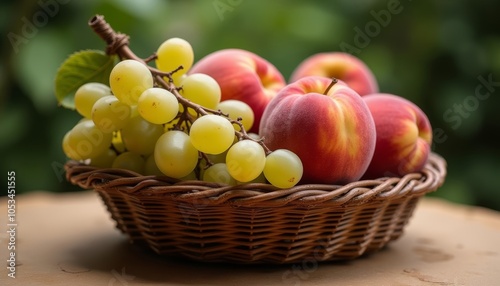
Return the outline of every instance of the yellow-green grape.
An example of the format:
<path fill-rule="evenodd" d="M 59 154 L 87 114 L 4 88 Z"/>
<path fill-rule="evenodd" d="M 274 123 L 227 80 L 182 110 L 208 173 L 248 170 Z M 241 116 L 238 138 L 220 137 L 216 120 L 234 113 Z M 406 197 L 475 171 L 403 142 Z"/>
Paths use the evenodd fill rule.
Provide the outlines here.
<path fill-rule="evenodd" d="M 169 91 L 165 89 L 161 88 L 151 88 L 144 91 L 141 95 L 138 100 L 137 108 L 140 115 L 146 120 L 152 123 L 157 124 L 163 124 L 173 120 L 177 115 L 179 111 L 179 103 L 176 97 Z"/>
<path fill-rule="evenodd" d="M 110 87 L 104 84 L 95 82 L 90 82 L 83 85 L 79 87 L 75 93 L 74 100 L 75 108 L 79 114 L 86 118 L 91 118 L 92 108 L 95 102 L 99 99 L 107 95 L 111 95 L 111 91 Z"/>
<path fill-rule="evenodd" d="M 234 120 L 241 118 L 241 122 L 243 126 L 246 131 L 250 130 L 253 125 L 254 121 L 254 113 L 252 109 L 249 105 L 244 102 L 237 100 L 226 100 L 221 102 L 217 105 L 216 109 L 221 111 L 225 114 L 228 114 L 231 119 Z M 239 131 L 240 129 L 239 125 L 233 124 L 235 130 Z"/>
<path fill-rule="evenodd" d="M 185 40 L 180 38 L 170 38 L 162 43 L 159 47 L 156 53 L 157 54 L 157 58 L 155 62 L 157 68 L 162 71 L 166 72 L 170 72 L 182 66 L 184 68 L 173 74 L 172 77 L 175 79 L 180 77 L 184 74 L 190 69 L 193 64 L 194 60 L 194 53 L 191 44 Z"/>
<path fill-rule="evenodd" d="M 131 112 L 131 108 L 127 105 L 120 101 L 113 95 L 109 95 L 101 98 L 96 101 L 92 109 L 92 119 L 95 125 L 103 132 L 108 133 L 121 129 L 126 125 L 130 117 Z"/>
<path fill-rule="evenodd" d="M 129 170 L 140 174 L 143 174 L 144 170 L 145 162 L 144 158 L 141 155 L 134 152 L 133 152 L 128 151 L 121 154 L 116 157 L 112 164 L 112 168 L 116 168 Z"/>
<path fill-rule="evenodd" d="M 170 177 L 179 179 L 189 175 L 196 168 L 198 161 L 198 152 L 191 143 L 188 135 L 181 131 L 174 131 L 165 132 L 157 141 L 154 151 L 154 156 L 156 164 L 163 174 Z"/>
<path fill-rule="evenodd" d="M 131 106 L 131 111 L 130 118 L 131 118 L 135 117 L 140 116 L 139 113 L 137 106 L 138 105 L 135 105 Z"/>
<path fill-rule="evenodd" d="M 232 145 L 234 138 L 234 129 L 228 118 L 216 115 L 210 114 L 201 117 L 195 120 L 190 129 L 189 135 L 192 143 L 195 148 L 204 153 L 211 154 L 219 154 L 227 150 Z"/>
<path fill-rule="evenodd" d="M 139 97 L 147 89 L 153 87 L 153 78 L 151 73 L 145 64 L 135 60 L 123 60 L 113 67 L 112 72 L 111 70 L 109 81 L 112 92 L 119 100 L 128 105 L 136 105 Z"/>
<path fill-rule="evenodd" d="M 299 157 L 294 153 L 288 150 L 284 149 L 279 149 L 274 151 L 267 156 L 263 172 L 267 180 L 274 186 L 281 188 L 290 188 L 294 186 L 299 182 L 302 177 L 303 173 L 303 166 L 301 161 Z"/>
<path fill-rule="evenodd" d="M 224 163 L 218 163 L 211 166 L 204 171 L 203 177 L 203 181 L 212 182 L 229 185 L 236 185 L 237 183 L 235 179 L 231 177 L 231 176 L 228 171 L 227 165 Z"/>
<path fill-rule="evenodd" d="M 187 76 L 183 79 L 181 83 L 182 89 L 180 92 L 183 97 L 195 103 L 207 108 L 215 109 L 219 103 L 221 99 L 221 90 L 219 84 L 211 77 L 205 74 L 195 73 Z M 190 108 L 189 111 L 192 115 L 196 116 L 196 111 Z"/>
<path fill-rule="evenodd" d="M 250 181 L 246 182 L 239 182 L 238 180 L 237 185 L 245 184 L 256 183 L 261 183 L 266 184 L 267 182 L 266 178 L 265 177 L 264 173 L 261 173 L 258 177 Z"/>
<path fill-rule="evenodd" d="M 143 118 L 139 116 L 130 119 L 125 127 L 121 129 L 121 136 L 125 146 L 127 150 L 143 155 L 149 155 L 153 153 L 157 139 L 163 134 L 163 126 L 161 125 L 153 124 L 143 119 Z"/>
<path fill-rule="evenodd" d="M 111 146 L 112 134 L 103 132 L 96 127 L 93 122 L 89 120 L 85 120 L 76 125 L 67 133 L 63 139 L 63 150 L 68 157 L 74 160 L 86 160 L 98 156 L 106 151 Z"/>
<path fill-rule="evenodd" d="M 117 156 L 116 152 L 112 149 L 108 149 L 103 153 L 99 155 L 100 156 L 90 158 L 90 162 L 89 165 L 102 168 L 111 168 L 114 161 Z"/>
<path fill-rule="evenodd" d="M 229 172 L 234 179 L 241 182 L 248 182 L 253 180 L 259 176 L 263 171 L 266 160 L 266 155 L 262 146 L 257 142 L 250 140 L 243 140 L 236 143 L 227 151 L 226 162 Z"/>
<path fill-rule="evenodd" d="M 63 151 L 66 156 L 67 157 L 74 160 L 82 160 L 81 156 L 78 155 L 75 150 L 72 149 L 69 143 L 69 138 L 71 131 L 71 130 L 67 132 L 66 133 L 63 138 L 62 143 L 62 147 Z"/>
<path fill-rule="evenodd" d="M 164 175 L 159 169 L 156 164 L 154 157 L 154 154 L 150 154 L 152 155 L 148 156 L 145 162 L 144 171 L 144 175 L 149 175 L 162 176 Z"/>
<path fill-rule="evenodd" d="M 118 130 L 118 131 L 113 132 L 112 143 L 113 148 L 114 148 L 117 152 L 122 153 L 126 151 L 126 149 L 121 136 L 121 131 Z"/>

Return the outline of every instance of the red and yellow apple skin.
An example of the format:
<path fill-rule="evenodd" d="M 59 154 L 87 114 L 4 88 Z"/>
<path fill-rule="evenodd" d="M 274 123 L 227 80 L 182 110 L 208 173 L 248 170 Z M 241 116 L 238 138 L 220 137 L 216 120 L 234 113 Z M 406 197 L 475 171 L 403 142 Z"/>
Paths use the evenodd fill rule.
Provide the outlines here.
<path fill-rule="evenodd" d="M 332 80 L 328 78 L 315 76 L 300 79 L 282 89 L 266 108 L 263 115 L 259 132 L 267 146 L 272 150 L 283 148 L 291 151 L 298 155 L 303 164 L 304 172 L 301 183 L 343 184 L 358 180 L 365 172 L 371 160 L 375 147 L 376 134 L 373 120 L 366 104 L 358 94 L 340 80 L 335 84 L 324 94 Z"/>
<path fill-rule="evenodd" d="M 376 93 L 379 91 L 378 84 L 373 73 L 365 63 L 358 58 L 350 54 L 341 52 L 330 52 L 328 53 L 319 53 L 311 56 L 302 61 L 296 68 L 292 74 L 289 82 L 293 82 L 303 77 L 314 75 L 340 79 L 362 96 L 369 94 Z"/>
<path fill-rule="evenodd" d="M 432 140 L 432 129 L 429 121 L 426 115 L 417 105 L 406 99 L 396 95 L 379 93 L 363 97 L 374 119 L 377 135 L 375 151 L 371 162 L 363 178 L 368 179 L 383 177 L 399 177 L 409 173 L 420 171 L 427 161 L 430 152 L 430 148 Z"/>
<path fill-rule="evenodd" d="M 237 49 L 224 49 L 210 54 L 199 60 L 191 69 L 189 73 L 203 73 L 212 77 L 219 83 L 221 90 L 221 101 L 233 99 L 242 101 L 246 103 L 252 108 L 255 117 L 253 127 L 248 131 L 258 133 L 259 127 L 262 114 L 269 102 L 276 94 L 281 89 L 285 86 L 286 82 L 283 76 L 277 68 L 265 59 L 249 51 Z"/>

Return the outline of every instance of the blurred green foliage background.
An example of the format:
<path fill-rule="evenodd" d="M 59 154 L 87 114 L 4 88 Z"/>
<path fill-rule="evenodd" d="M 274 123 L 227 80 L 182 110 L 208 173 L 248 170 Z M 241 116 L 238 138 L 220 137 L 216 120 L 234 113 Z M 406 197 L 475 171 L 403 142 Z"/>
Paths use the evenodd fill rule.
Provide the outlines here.
<path fill-rule="evenodd" d="M 498 22 L 500 2 L 492 0 L 460 1 L 362 0 L 358 1 L 242 0 L 169 1 L 159 0 L 89 0 L 85 1 L 55 0 L 25 1 L 3 0 L 0 5 L 1 56 L 0 75 L 0 165 L 2 186 L 6 186 L 7 170 L 16 170 L 17 193 L 39 190 L 62 192 L 80 190 L 64 180 L 62 166 L 65 161 L 60 142 L 65 132 L 71 128 L 79 118 L 76 113 L 57 106 L 53 90 L 54 77 L 58 67 L 70 53 L 84 49 L 105 49 L 104 43 L 87 27 L 87 22 L 94 14 L 102 14 L 115 29 L 131 36 L 131 48 L 140 56 L 147 57 L 168 37 L 182 37 L 194 46 L 196 60 L 215 50 L 227 48 L 241 48 L 255 52 L 275 64 L 286 78 L 304 58 L 317 52 L 347 50 L 365 61 L 377 77 L 381 91 L 401 95 L 413 101 L 427 113 L 437 135 L 432 149 L 446 158 L 449 164 L 448 175 L 445 185 L 432 195 L 467 204 L 478 205 L 500 210 L 500 146 L 496 138 L 500 128 L 500 117 L 497 109 L 500 105 L 500 32 Z"/>

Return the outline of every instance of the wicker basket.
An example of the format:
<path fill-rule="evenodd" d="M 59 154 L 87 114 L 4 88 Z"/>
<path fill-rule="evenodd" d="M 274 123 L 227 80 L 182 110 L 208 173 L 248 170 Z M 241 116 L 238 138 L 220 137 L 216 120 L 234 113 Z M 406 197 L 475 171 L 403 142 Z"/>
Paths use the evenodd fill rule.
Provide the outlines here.
<path fill-rule="evenodd" d="M 200 181 L 180 181 L 164 177 L 142 176 L 127 170 L 94 168 L 71 161 L 66 164 L 67 180 L 85 189 L 95 189 L 102 198 L 118 228 L 129 236 L 131 242 L 144 243 L 160 255 L 181 256 L 200 261 L 220 261 L 244 263 L 293 263 L 310 259 L 318 261 L 351 259 L 379 250 L 389 242 L 400 237 L 420 198 L 427 193 L 435 190 L 443 184 L 446 174 L 446 161 L 434 152 L 422 172 L 409 174 L 401 178 L 382 178 L 375 180 L 358 181 L 344 186 L 326 185 L 301 185 L 283 191 L 267 184 L 250 184 L 235 186 L 223 186 Z"/>

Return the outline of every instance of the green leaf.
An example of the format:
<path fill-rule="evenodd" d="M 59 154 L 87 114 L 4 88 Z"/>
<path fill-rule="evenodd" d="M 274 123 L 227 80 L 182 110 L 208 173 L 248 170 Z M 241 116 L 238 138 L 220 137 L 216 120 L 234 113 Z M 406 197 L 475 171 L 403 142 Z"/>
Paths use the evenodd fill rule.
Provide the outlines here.
<path fill-rule="evenodd" d="M 56 75 L 55 84 L 55 95 L 60 105 L 70 109 L 74 109 L 74 95 L 77 89 L 82 85 L 89 82 L 98 82 L 109 85 L 109 76 L 111 71 L 114 66 L 115 60 L 115 56 L 109 56 L 98 50 L 83 50 L 75 53 L 69 56 L 61 65 Z"/>

